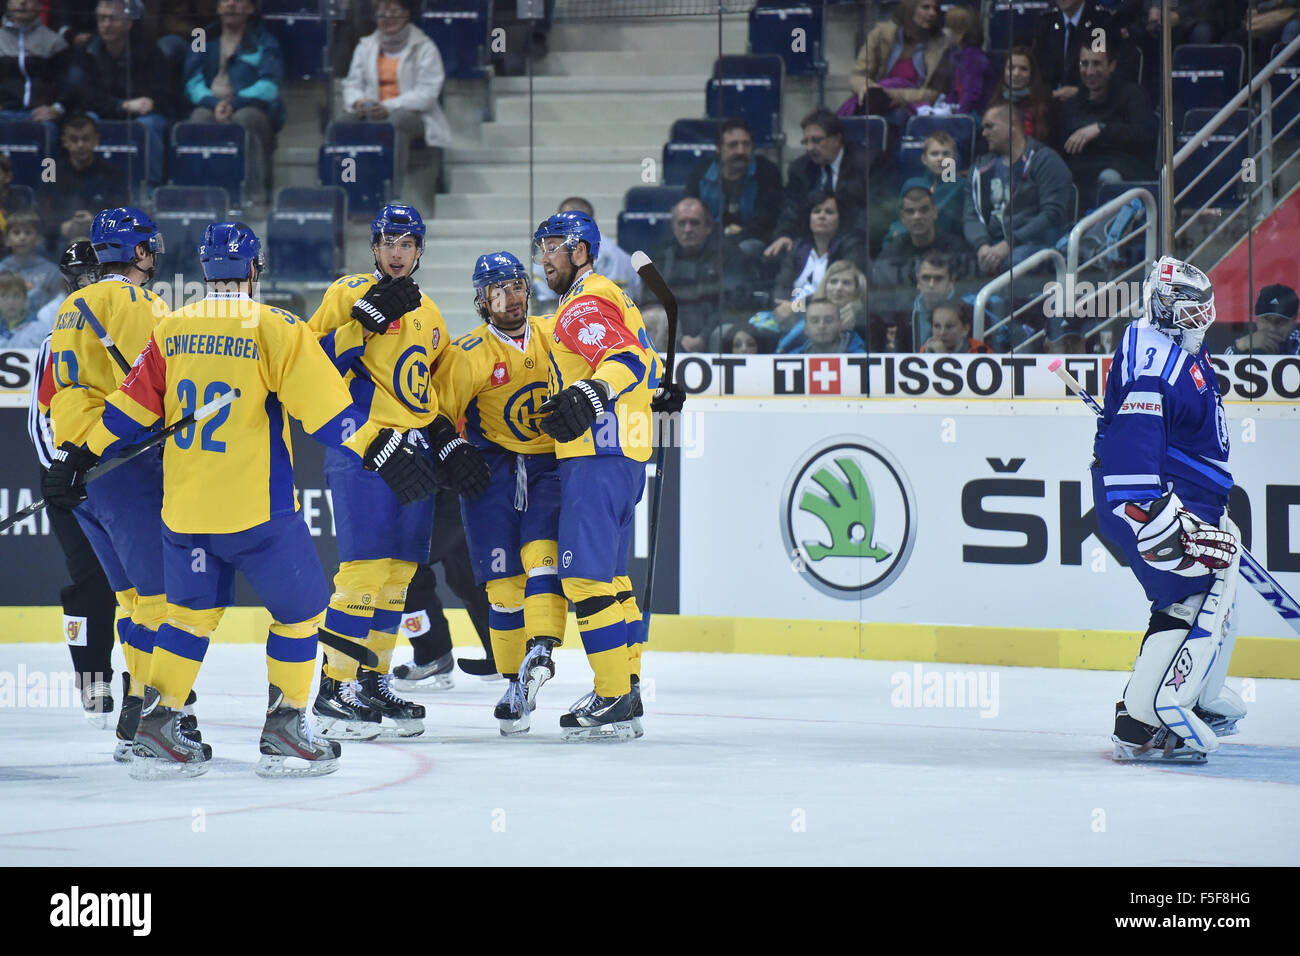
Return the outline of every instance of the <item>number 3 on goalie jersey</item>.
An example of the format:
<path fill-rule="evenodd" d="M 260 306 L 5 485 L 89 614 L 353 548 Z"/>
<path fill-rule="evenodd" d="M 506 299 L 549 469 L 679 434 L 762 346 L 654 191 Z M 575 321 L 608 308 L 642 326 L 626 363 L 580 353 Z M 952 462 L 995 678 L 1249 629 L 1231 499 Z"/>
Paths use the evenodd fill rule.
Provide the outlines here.
<path fill-rule="evenodd" d="M 200 443 L 200 451 L 224 452 L 227 448 L 225 442 L 215 438 L 216 431 L 223 425 L 230 413 L 230 405 L 227 404 L 203 424 Z M 184 379 L 177 383 L 177 395 L 180 402 L 182 417 L 191 415 L 198 406 L 196 402 L 198 389 L 195 383 L 189 379 Z M 214 382 L 208 384 L 204 391 L 202 404 L 206 404 L 232 390 L 231 386 L 221 382 Z M 175 434 L 174 439 L 177 446 L 182 449 L 189 449 L 192 443 L 197 422 Z"/>

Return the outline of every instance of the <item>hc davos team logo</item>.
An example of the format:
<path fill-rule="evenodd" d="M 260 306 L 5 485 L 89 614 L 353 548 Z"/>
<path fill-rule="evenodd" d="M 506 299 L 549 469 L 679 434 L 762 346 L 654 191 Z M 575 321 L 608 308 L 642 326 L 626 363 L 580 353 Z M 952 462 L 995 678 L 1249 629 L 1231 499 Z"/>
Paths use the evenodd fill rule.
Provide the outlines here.
<path fill-rule="evenodd" d="M 422 345 L 413 345 L 404 352 L 395 364 L 393 376 L 394 393 L 402 403 L 415 412 L 422 413 L 428 411 L 429 399 L 429 368 L 427 352 Z"/>
<path fill-rule="evenodd" d="M 813 587 L 830 596 L 851 601 L 870 596 L 886 589 L 901 573 L 915 544 L 917 520 L 915 497 L 905 474 L 890 452 L 860 436 L 837 436 L 801 455 L 785 484 L 782 500 L 781 529 L 787 553 L 799 560 L 798 568 Z"/>
<path fill-rule="evenodd" d="M 537 437 L 541 434 L 537 421 L 540 416 L 538 410 L 548 397 L 548 388 L 544 383 L 532 382 L 519 389 L 506 402 L 504 410 L 504 420 L 516 438 L 521 441 L 528 441 Z"/>

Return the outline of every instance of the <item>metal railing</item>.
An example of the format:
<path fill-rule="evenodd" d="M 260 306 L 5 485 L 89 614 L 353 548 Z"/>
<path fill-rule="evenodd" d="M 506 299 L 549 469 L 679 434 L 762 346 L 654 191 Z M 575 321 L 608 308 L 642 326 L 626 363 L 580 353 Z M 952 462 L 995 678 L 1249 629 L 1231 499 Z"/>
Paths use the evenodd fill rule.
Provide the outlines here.
<path fill-rule="evenodd" d="M 1064 284 L 1066 259 L 1056 249 L 1042 249 L 991 280 L 982 287 L 976 297 L 972 322 L 974 338 L 983 340 L 986 334 L 990 334 L 1015 321 L 1017 317 L 1041 303 L 1053 293 L 1048 288 L 985 330 L 984 325 L 989 301 L 996 292 L 1012 283 L 1013 279 L 1033 272 L 1038 266 L 1050 262 L 1054 265 L 1057 283 Z M 1015 351 L 1041 337 L 1043 333 L 1039 331 L 1016 347 Z"/>
<path fill-rule="evenodd" d="M 1108 308 L 1117 301 L 1114 292 L 1124 281 L 1141 283 L 1150 264 L 1158 256 L 1159 220 L 1155 197 L 1145 188 L 1133 188 L 1114 198 L 1081 218 L 1071 230 L 1067 239 L 1066 276 L 1077 277 L 1085 270 L 1122 259 L 1122 248 L 1140 238 L 1144 238 L 1144 258 L 1124 268 L 1120 273 L 1088 287 L 1076 286 L 1069 299 L 1073 312 L 1096 316 L 1100 302 L 1111 315 L 1087 331 L 1084 342 L 1098 338 L 1119 319 L 1130 319 L 1141 303 L 1141 294 L 1129 295 L 1117 309 Z M 1107 245 L 1088 259 L 1080 262 L 1080 246 L 1084 236 L 1093 227 L 1109 220 L 1133 200 L 1141 200 L 1146 217 L 1140 227 Z"/>

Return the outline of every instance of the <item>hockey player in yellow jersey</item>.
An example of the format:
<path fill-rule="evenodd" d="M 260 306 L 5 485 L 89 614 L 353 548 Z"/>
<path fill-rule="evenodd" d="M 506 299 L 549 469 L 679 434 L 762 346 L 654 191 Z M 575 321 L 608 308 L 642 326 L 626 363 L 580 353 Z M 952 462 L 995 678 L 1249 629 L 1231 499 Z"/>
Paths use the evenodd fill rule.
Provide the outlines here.
<path fill-rule="evenodd" d="M 504 251 L 480 256 L 472 274 L 477 312 L 486 322 L 456 340 L 434 367 L 434 386 L 443 413 L 455 421 L 464 415 L 467 440 L 481 451 L 492 473 L 489 490 L 477 500 L 463 499 L 461 509 L 475 579 L 488 592 L 489 625 L 494 661 L 509 684 L 495 711 L 503 737 L 527 733 L 540 688 L 555 672 L 550 652 L 563 641 L 567 604 L 556 572 L 560 489 L 553 440 L 537 428 L 538 410 L 547 398 L 548 340 L 554 320 L 527 315 L 530 287 L 527 270 L 514 255 Z"/>
<path fill-rule="evenodd" d="M 102 417 L 86 438 L 90 454 L 104 455 L 136 442 L 157 421 L 170 425 L 223 395 L 238 396 L 214 415 L 177 432 L 165 445 L 162 551 L 169 596 L 166 622 L 160 627 L 133 752 L 133 777 L 193 776 L 205 771 L 212 749 L 182 725 L 179 709 L 191 690 L 212 635 L 233 597 L 234 572 L 243 572 L 274 618 L 267 639 L 269 702 L 260 743 L 262 775 L 317 775 L 335 770 L 339 745 L 312 737 L 306 714 L 317 651 L 317 630 L 328 599 L 328 587 L 295 494 L 288 414 L 294 415 L 310 435 L 374 471 L 406 501 L 433 492 L 433 476 L 427 452 L 411 447 L 405 435 L 376 423 L 357 407 L 307 325 L 293 314 L 252 301 L 249 293 L 264 269 L 259 240 L 248 226 L 235 222 L 209 225 L 199 252 L 209 289 L 205 298 L 163 317 L 121 388 L 108 396 Z"/>
<path fill-rule="evenodd" d="M 487 469 L 480 456 L 439 413 L 438 399 L 430 385 L 430 371 L 449 344 L 446 325 L 437 307 L 411 279 L 422 253 L 425 228 L 419 213 L 411 206 L 390 202 L 371 223 L 375 272 L 337 279 L 309 323 L 325 352 L 342 374 L 355 402 L 375 423 L 395 429 L 423 429 L 439 462 L 440 478 L 462 493 L 479 494 L 487 487 Z M 332 501 L 340 563 L 323 628 L 367 646 L 378 656 L 377 666 L 358 668 L 356 660 L 328 649 L 313 712 L 321 735 L 336 739 L 369 739 L 377 736 L 414 736 L 423 732 L 424 707 L 394 695 L 389 672 L 408 585 L 418 565 L 429 559 L 434 503 L 429 499 L 405 506 L 352 456 L 327 448 L 325 471 Z"/>
<path fill-rule="evenodd" d="M 636 305 L 613 282 L 593 270 L 601 239 L 593 219 L 573 210 L 547 218 L 534 233 L 533 258 L 542 265 L 550 288 L 560 295 L 550 347 L 549 395 L 539 427 L 555 439 L 561 490 L 558 548 L 563 591 L 575 607 L 581 636 L 595 676 L 595 689 L 560 719 L 565 739 L 627 739 L 641 735 L 639 681 L 641 648 L 644 635 L 627 568 L 635 505 L 641 496 L 652 445 L 651 398 L 660 378 L 660 367 Z"/>
<path fill-rule="evenodd" d="M 129 362 L 144 348 L 157 320 L 168 311 L 165 302 L 142 287 L 152 279 L 164 246 L 162 236 L 146 214 L 128 206 L 100 211 L 93 221 L 89 236 L 101 267 L 100 280 L 69 295 L 59 309 L 51 341 L 51 365 L 55 390 L 49 405 L 56 449 L 51 473 L 45 478 L 44 498 L 69 506 L 86 534 L 118 599 L 117 629 L 126 664 L 114 759 L 129 761 L 156 634 L 167 616 L 160 548 L 162 484 L 161 455 L 145 453 L 92 484 L 85 493 L 64 497 L 69 479 L 88 468 L 90 460 L 80 448 L 103 413 L 105 397 L 121 384 L 126 374 L 102 343 L 76 303 L 82 301 Z"/>

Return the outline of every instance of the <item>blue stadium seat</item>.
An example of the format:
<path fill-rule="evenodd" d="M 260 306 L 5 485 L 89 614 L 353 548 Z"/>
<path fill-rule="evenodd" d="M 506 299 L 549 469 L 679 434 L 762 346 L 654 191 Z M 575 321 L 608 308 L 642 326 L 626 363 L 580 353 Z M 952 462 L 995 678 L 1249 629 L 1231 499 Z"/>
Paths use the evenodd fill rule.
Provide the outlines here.
<path fill-rule="evenodd" d="M 196 187 L 162 186 L 155 191 L 152 216 L 164 237 L 165 253 L 158 271 L 160 281 L 172 282 L 176 273 L 181 273 L 182 283 L 177 292 L 184 292 L 184 282 L 204 282 L 197 250 L 208 224 L 228 219 L 230 212 L 230 198 L 226 190 L 216 187 Z"/>
<path fill-rule="evenodd" d="M 170 180 L 172 184 L 190 186 L 213 185 L 223 187 L 238 205 L 242 196 L 243 184 L 246 177 L 246 134 L 244 128 L 234 123 L 186 123 L 177 123 L 172 130 L 171 173 Z"/>
<path fill-rule="evenodd" d="M 347 216 L 347 194 L 341 186 L 320 187 L 287 187 L 279 191 L 268 229 L 276 223 L 273 274 L 278 281 L 329 281 L 336 277 L 343 265 L 345 249 L 345 228 Z M 329 238 L 329 256 L 322 242 L 324 228 L 322 223 L 332 223 L 332 232 Z M 305 247 L 300 251 L 294 247 L 300 237 Z M 300 224 L 305 232 L 300 236 L 293 232 Z"/>
<path fill-rule="evenodd" d="M 326 60 L 327 21 L 315 11 L 309 13 L 299 12 L 262 13 L 261 19 L 264 26 L 277 40 L 281 49 L 286 78 L 296 80 L 310 80 L 326 78 L 328 71 Z M 296 6 L 307 5 L 299 2 Z"/>
<path fill-rule="evenodd" d="M 707 144 L 715 147 L 718 139 L 721 120 L 710 118 L 685 118 L 674 121 L 670 131 L 669 141 L 677 143 L 694 144 Z"/>
<path fill-rule="evenodd" d="M 226 211 L 230 209 L 230 201 L 226 190 L 216 187 L 160 186 L 155 192 L 153 198 L 153 208 L 159 212 L 190 212 L 202 210 L 221 210 Z"/>
<path fill-rule="evenodd" d="M 434 42 L 440 53 L 448 77 L 478 79 L 488 76 L 487 44 L 492 21 L 492 0 L 428 0 L 417 23 Z"/>
<path fill-rule="evenodd" d="M 991 50 L 1005 51 L 1014 46 L 1031 42 L 1035 24 L 1042 14 L 1055 8 L 1054 0 L 994 0 L 989 10 L 985 34 L 987 38 L 986 46 Z"/>
<path fill-rule="evenodd" d="M 781 130 L 781 105 L 784 65 L 780 56 L 761 55 L 725 56 L 715 59 L 713 75 L 706 86 L 706 110 L 708 117 L 719 119 L 734 115 L 744 118 L 754 132 L 755 146 L 761 148 L 779 145 Z"/>
<path fill-rule="evenodd" d="M 666 212 L 646 212 L 621 212 L 617 219 L 618 245 L 629 253 L 640 249 L 653 256 L 655 250 L 672 236 L 671 227 L 671 214 Z"/>
<path fill-rule="evenodd" d="M 718 151 L 714 144 L 670 142 L 664 145 L 662 177 L 664 184 L 671 186 L 681 186 L 685 184 L 693 168 L 704 158 L 714 159 Z"/>
<path fill-rule="evenodd" d="M 388 123 L 369 123 L 335 122 L 329 127 L 325 143 L 320 147 L 318 161 L 319 182 L 324 186 L 341 186 L 347 193 L 348 205 L 353 215 L 369 215 L 386 201 L 394 174 L 395 148 L 395 130 Z M 348 173 L 347 160 L 353 160 L 355 165 Z"/>
<path fill-rule="evenodd" d="M 845 141 L 869 145 L 869 156 L 873 159 L 884 151 L 887 138 L 887 123 L 883 116 L 851 116 L 840 118 L 843 126 Z"/>
<path fill-rule="evenodd" d="M 1237 111 L 1223 123 L 1217 131 L 1175 171 L 1175 196 L 1184 189 L 1206 168 L 1210 171 L 1181 199 L 1175 200 L 1178 208 L 1197 208 L 1208 202 L 1212 208 L 1225 209 L 1235 208 L 1240 205 L 1236 188 L 1228 187 L 1211 203 L 1211 197 L 1227 183 L 1239 182 L 1242 165 L 1248 154 L 1247 137 L 1229 149 L 1228 144 L 1247 127 L 1248 113 L 1245 109 Z M 1222 107 L 1188 110 L 1184 117 L 1183 130 L 1176 138 L 1175 151 L 1181 149 Z"/>
<path fill-rule="evenodd" d="M 827 65 L 823 56 L 823 11 L 820 3 L 791 1 L 777 5 L 761 4 L 749 12 L 749 47 L 752 53 L 778 55 L 784 61 L 786 74 L 813 76 L 827 72 Z M 795 30 L 802 30 L 802 35 L 795 35 Z M 792 50 L 796 46 L 800 47 L 799 51 Z"/>
<path fill-rule="evenodd" d="M 1290 139 L 1300 138 L 1300 126 L 1292 125 L 1288 128 L 1300 114 L 1300 83 L 1296 83 L 1296 88 L 1287 93 L 1288 88 L 1300 78 L 1300 57 L 1293 56 L 1290 61 L 1280 67 L 1270 80 L 1269 85 L 1273 103 L 1272 129 L 1274 136 Z M 1283 44 L 1277 44 L 1270 53 L 1270 60 L 1277 57 L 1283 49 Z"/>
<path fill-rule="evenodd" d="M 1207 45 L 1185 44 L 1174 48 L 1172 78 L 1175 128 L 1183 128 L 1183 118 L 1189 110 L 1211 108 L 1219 109 L 1241 89 L 1244 58 L 1242 47 L 1224 44 Z"/>
<path fill-rule="evenodd" d="M 47 127 L 43 123 L 26 121 L 0 122 L 0 153 L 9 156 L 13 169 L 13 182 L 35 188 L 41 186 L 42 161 L 52 154 Z"/>
<path fill-rule="evenodd" d="M 270 15 L 319 15 L 321 11 L 321 0 L 262 0 L 260 7 L 260 12 L 263 17 Z"/>
<path fill-rule="evenodd" d="M 685 195 L 680 186 L 665 186 L 661 187 L 643 186 L 628 189 L 624 198 L 624 210 L 631 212 L 671 212 L 672 207 Z"/>
<path fill-rule="evenodd" d="M 95 152 L 122 175 L 128 184 L 133 202 L 139 194 L 139 186 L 146 179 L 148 166 L 148 134 L 143 125 L 126 121 L 98 121 L 97 126 L 101 143 Z"/>

